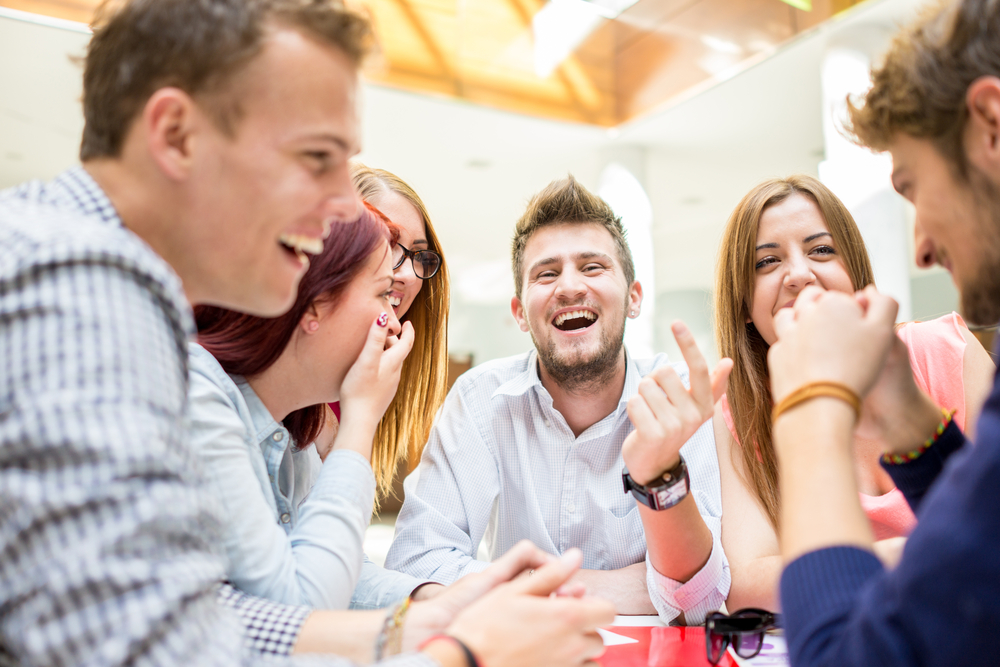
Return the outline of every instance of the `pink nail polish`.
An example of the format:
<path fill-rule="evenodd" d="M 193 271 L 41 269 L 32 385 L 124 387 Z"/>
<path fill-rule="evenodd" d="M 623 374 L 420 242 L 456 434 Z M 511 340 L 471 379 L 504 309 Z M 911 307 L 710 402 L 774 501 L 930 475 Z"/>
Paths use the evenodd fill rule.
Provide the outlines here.
<path fill-rule="evenodd" d="M 377 319 L 377 323 L 381 328 L 387 326 L 388 318 L 387 314 L 383 312 Z"/>

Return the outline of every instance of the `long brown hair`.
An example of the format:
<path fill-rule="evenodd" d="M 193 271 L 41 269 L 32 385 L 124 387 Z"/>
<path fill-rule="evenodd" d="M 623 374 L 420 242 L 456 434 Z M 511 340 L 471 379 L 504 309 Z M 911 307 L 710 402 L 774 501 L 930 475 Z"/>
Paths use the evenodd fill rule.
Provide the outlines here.
<path fill-rule="evenodd" d="M 392 192 L 404 198 L 419 212 L 425 226 L 428 248 L 442 256 L 439 272 L 424 284 L 401 321 L 410 321 L 414 330 L 414 345 L 403 365 L 398 390 L 377 429 L 373 451 L 373 465 L 378 458 L 377 477 L 380 493 L 384 497 L 391 489 L 393 474 L 398 460 L 405 458 L 411 462 L 417 460 L 428 438 L 434 415 L 444 400 L 447 387 L 448 347 L 447 337 L 450 302 L 450 286 L 446 260 L 425 205 L 415 191 L 399 177 L 387 171 L 356 163 L 351 165 L 352 180 L 362 198 L 377 206 L 387 193 Z"/>
<path fill-rule="evenodd" d="M 772 524 L 776 529 L 780 498 L 778 489 L 777 466 L 772 437 L 771 411 L 773 403 L 771 395 L 766 357 L 769 346 L 749 320 L 755 282 L 756 243 L 760 219 L 764 211 L 796 194 L 811 198 L 818 206 L 830 231 L 837 252 L 843 259 L 854 289 L 858 290 L 874 282 L 871 264 L 861 233 L 847 208 L 825 185 L 809 175 L 794 175 L 787 178 L 767 180 L 754 187 L 739 203 L 730 217 L 723 235 L 716 275 L 715 320 L 720 356 L 733 358 L 734 367 L 729 377 L 727 395 L 740 447 L 742 467 L 741 476 L 760 502 Z"/>

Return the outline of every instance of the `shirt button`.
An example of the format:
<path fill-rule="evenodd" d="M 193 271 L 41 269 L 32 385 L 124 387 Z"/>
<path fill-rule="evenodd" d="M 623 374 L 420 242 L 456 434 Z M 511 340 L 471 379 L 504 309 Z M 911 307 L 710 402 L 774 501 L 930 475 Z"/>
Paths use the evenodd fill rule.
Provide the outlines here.
<path fill-rule="evenodd" d="M 575 506 L 572 504 L 571 504 L 567 506 L 567 511 L 570 513 L 574 513 L 575 511 Z"/>
<path fill-rule="evenodd" d="M 283 438 L 283 434 L 281 431 L 277 431 L 272 435 L 272 439 L 275 441 L 281 441 Z"/>
<path fill-rule="evenodd" d="M 288 523 L 290 520 L 290 515 L 287 513 L 282 513 L 280 517 L 282 523 Z"/>

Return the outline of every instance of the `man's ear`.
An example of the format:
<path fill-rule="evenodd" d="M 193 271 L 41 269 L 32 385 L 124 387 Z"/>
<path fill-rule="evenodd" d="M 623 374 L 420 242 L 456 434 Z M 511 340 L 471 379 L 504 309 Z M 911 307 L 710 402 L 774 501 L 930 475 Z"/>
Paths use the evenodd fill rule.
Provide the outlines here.
<path fill-rule="evenodd" d="M 968 114 L 964 139 L 966 155 L 971 164 L 991 177 L 994 183 L 1000 184 L 1000 78 L 993 76 L 983 76 L 972 83 L 967 90 L 966 99 Z"/>
<path fill-rule="evenodd" d="M 515 296 L 511 300 L 511 312 L 514 318 L 517 322 L 522 332 L 528 332 L 529 330 L 527 321 L 523 306 L 519 298 Z"/>
<path fill-rule="evenodd" d="M 628 314 L 635 313 L 635 318 L 641 313 L 641 306 L 643 295 L 642 287 L 640 281 L 634 281 L 629 291 L 628 310 Z"/>
<path fill-rule="evenodd" d="M 147 100 L 140 120 L 150 155 L 167 178 L 177 181 L 183 180 L 189 175 L 192 165 L 198 127 L 207 120 L 187 93 L 175 87 L 166 87 L 158 90 Z"/>

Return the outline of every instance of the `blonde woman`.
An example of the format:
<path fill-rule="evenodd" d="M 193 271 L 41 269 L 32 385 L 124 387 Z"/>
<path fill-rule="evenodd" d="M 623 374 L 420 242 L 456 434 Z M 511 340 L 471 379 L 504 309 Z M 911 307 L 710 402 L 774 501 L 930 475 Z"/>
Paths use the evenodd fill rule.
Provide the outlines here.
<path fill-rule="evenodd" d="M 716 282 L 715 313 L 721 356 L 734 359 L 727 393 L 718 403 L 714 420 L 722 487 L 723 513 L 722 542 L 732 568 L 732 585 L 727 605 L 730 610 L 746 607 L 777 608 L 777 588 L 781 567 L 776 527 L 780 500 L 771 426 L 772 403 L 766 356 L 775 338 L 773 320 L 776 313 L 793 304 L 799 292 L 808 286 L 851 293 L 873 283 L 873 272 L 861 234 L 846 207 L 828 188 L 812 177 L 801 175 L 765 181 L 750 191 L 733 211 L 723 237 Z M 955 420 L 966 430 L 991 387 L 993 363 L 956 313 L 929 322 L 904 324 L 897 333 L 907 344 L 915 382 L 939 404 L 956 411 Z M 893 560 L 915 520 L 905 501 L 878 463 L 883 449 L 877 388 L 865 402 L 862 418 L 854 436 L 855 470 L 864 505 L 884 559 Z"/>
<path fill-rule="evenodd" d="M 352 180 L 361 197 L 384 213 L 399 230 L 391 302 L 399 322 L 410 322 L 414 332 L 413 349 L 403 364 L 398 391 L 376 431 L 372 462 L 376 475 L 380 496 L 385 497 L 390 491 L 397 462 L 401 459 L 416 461 L 428 438 L 433 417 L 444 400 L 447 387 L 448 350 L 447 339 L 450 298 L 449 278 L 443 252 L 426 207 L 415 191 L 399 177 L 385 170 L 354 163 L 351 167 Z"/>

